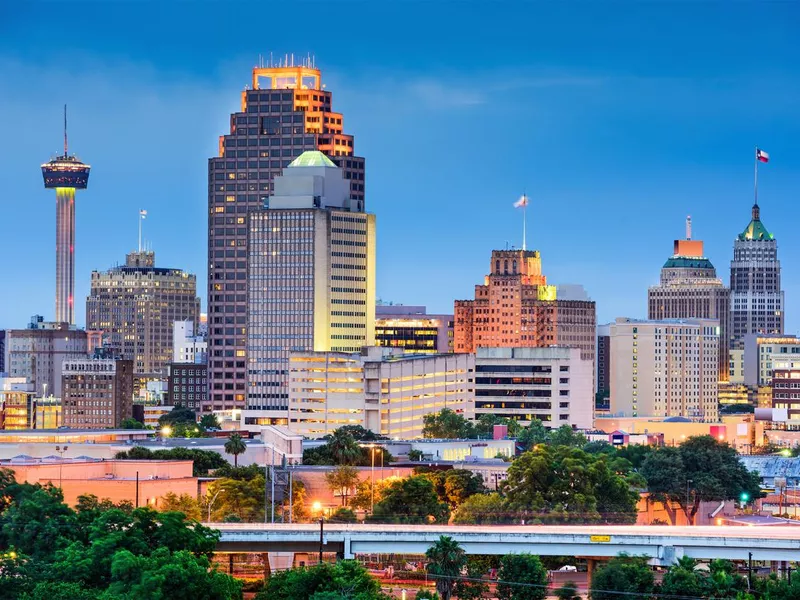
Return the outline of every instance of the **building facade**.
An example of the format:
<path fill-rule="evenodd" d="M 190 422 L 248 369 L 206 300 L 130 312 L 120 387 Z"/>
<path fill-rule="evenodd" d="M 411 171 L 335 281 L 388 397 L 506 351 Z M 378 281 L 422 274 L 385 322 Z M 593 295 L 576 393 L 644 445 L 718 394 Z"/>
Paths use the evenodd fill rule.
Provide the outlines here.
<path fill-rule="evenodd" d="M 91 277 L 91 290 L 86 302 L 87 329 L 103 330 L 103 345 L 121 358 L 133 361 L 135 374 L 166 378 L 168 365 L 173 359 L 173 322 L 191 320 L 199 323 L 200 302 L 196 292 L 196 277 L 182 270 L 156 267 L 154 251 L 128 253 L 125 266 L 120 266 L 104 271 L 93 271 Z"/>
<path fill-rule="evenodd" d="M 792 335 L 764 335 L 748 334 L 742 341 L 744 346 L 743 357 L 743 364 L 744 384 L 753 387 L 772 386 L 773 371 L 778 363 L 782 363 L 790 368 L 800 367 L 800 338 Z"/>
<path fill-rule="evenodd" d="M 206 336 L 196 332 L 194 322 L 190 320 L 178 321 L 173 323 L 173 353 L 172 362 L 177 363 L 190 363 L 207 364 L 207 345 Z"/>
<path fill-rule="evenodd" d="M 268 209 L 250 213 L 248 245 L 248 295 L 247 350 L 236 350 L 237 358 L 247 358 L 247 400 L 242 415 L 244 425 L 286 424 L 289 399 L 289 352 L 326 351 L 357 352 L 364 346 L 374 345 L 375 309 L 375 216 L 364 212 L 363 201 L 351 197 L 351 187 L 342 170 L 321 152 L 309 150 L 292 162 L 274 182 L 274 194 L 270 196 Z M 233 374 L 222 380 L 210 378 L 211 394 L 237 392 Z M 216 405 L 213 399 L 206 405 Z"/>
<path fill-rule="evenodd" d="M 734 255 L 731 265 L 730 283 L 731 287 L 730 331 L 732 348 L 743 348 L 745 337 L 749 334 L 772 335 L 780 335 L 784 333 L 784 294 L 781 288 L 780 269 L 777 241 L 760 220 L 760 208 L 756 203 L 752 209 L 752 220 L 734 242 Z"/>
<path fill-rule="evenodd" d="M 37 316 L 32 319 L 27 329 L 6 330 L 5 359 L 5 367 L 9 376 L 26 378 L 33 384 L 36 395 L 53 395 L 61 398 L 61 369 L 63 361 L 71 359 L 86 358 L 88 350 L 88 337 L 86 331 L 73 328 L 65 323 L 49 323 Z"/>
<path fill-rule="evenodd" d="M 415 355 L 378 347 L 369 347 L 358 353 L 318 352 L 292 353 L 290 360 L 289 387 L 289 430 L 307 437 L 321 437 L 344 425 L 360 425 L 380 435 L 405 439 L 421 437 L 424 416 L 448 408 L 469 419 L 474 418 L 474 389 L 473 384 L 475 357 L 469 354 Z"/>
<path fill-rule="evenodd" d="M 565 299 L 558 299 L 556 287 L 548 284 L 542 272 L 541 257 L 538 251 L 516 250 L 494 250 L 491 255 L 490 274 L 485 277 L 484 284 L 475 286 L 475 300 L 459 300 L 455 302 L 455 322 L 454 347 L 456 352 L 474 352 L 479 348 L 532 348 L 559 345 L 579 348 L 584 359 L 594 364 L 596 341 L 596 305 L 583 293 L 577 294 L 574 286 L 568 286 L 569 292 Z"/>
<path fill-rule="evenodd" d="M 122 421 L 132 416 L 133 386 L 133 360 L 87 358 L 80 360 L 69 360 L 64 362 L 62 372 L 62 421 L 64 426 L 75 428 L 102 429 L 119 427 Z"/>
<path fill-rule="evenodd" d="M 611 348 L 611 415 L 615 417 L 682 417 L 696 421 L 713 422 L 718 419 L 718 373 L 719 327 L 716 320 L 668 320 L 656 321 L 619 318 L 610 326 Z"/>
<path fill-rule="evenodd" d="M 35 424 L 35 389 L 33 384 L 29 382 L 27 378 L 19 377 L 0 377 L 0 428 L 12 430 L 32 429 Z"/>
<path fill-rule="evenodd" d="M 479 347 L 476 352 L 475 365 L 475 413 L 477 418 L 486 413 L 514 419 L 527 423 L 534 419 L 540 419 L 547 428 L 555 428 L 566 425 L 579 429 L 591 429 L 594 412 L 594 369 L 591 361 L 583 357 L 579 348 L 558 347 L 540 348 L 485 348 Z"/>
<path fill-rule="evenodd" d="M 605 324 L 597 326 L 597 346 L 596 379 L 597 408 L 608 408 L 608 400 L 610 396 L 610 325 Z"/>
<path fill-rule="evenodd" d="M 383 305 L 378 304 L 375 309 L 376 320 L 375 325 L 375 342 L 378 347 L 397 348 L 411 353 L 424 354 L 450 353 L 454 352 L 454 316 L 428 314 L 425 306 Z"/>
<path fill-rule="evenodd" d="M 171 406 L 180 405 L 199 412 L 206 402 L 208 389 L 207 384 L 207 365 L 198 363 L 172 363 L 170 367 L 170 372 L 168 380 L 167 404 Z"/>
<path fill-rule="evenodd" d="M 704 256 L 702 240 L 691 240 L 691 221 L 687 221 L 687 240 L 675 240 L 673 254 L 662 267 L 659 285 L 650 287 L 648 291 L 648 319 L 653 320 L 676 319 L 716 319 L 720 328 L 719 381 L 727 381 L 729 377 L 729 340 L 728 329 L 730 314 L 730 291 L 717 276 L 716 270 L 710 260 Z"/>
<path fill-rule="evenodd" d="M 786 368 L 777 368 L 773 371 L 772 382 L 772 409 L 783 409 L 787 411 L 787 419 L 785 425 L 786 429 L 792 430 L 796 430 L 800 429 L 800 364 L 793 367 L 787 364 L 781 366 Z"/>
<path fill-rule="evenodd" d="M 208 184 L 208 244 L 209 260 L 208 285 L 210 410 L 244 409 L 248 377 L 247 354 L 248 341 L 247 324 L 248 290 L 247 213 L 264 208 L 274 191 L 274 179 L 292 161 L 306 150 L 321 150 L 340 167 L 349 183 L 351 198 L 364 202 L 364 159 L 354 156 L 354 138 L 343 131 L 343 115 L 332 110 L 332 94 L 322 86 L 320 71 L 309 61 L 297 66 L 287 61 L 276 66 L 253 68 L 251 87 L 241 94 L 241 111 L 230 115 L 230 132 L 219 139 L 219 156 L 209 159 Z"/>

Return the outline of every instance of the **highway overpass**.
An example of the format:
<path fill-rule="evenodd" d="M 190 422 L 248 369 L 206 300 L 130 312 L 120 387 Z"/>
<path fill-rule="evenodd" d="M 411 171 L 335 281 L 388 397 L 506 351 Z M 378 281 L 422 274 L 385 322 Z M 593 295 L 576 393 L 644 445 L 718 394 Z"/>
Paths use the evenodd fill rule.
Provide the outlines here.
<path fill-rule="evenodd" d="M 442 535 L 450 536 L 459 542 L 469 554 L 497 555 L 526 552 L 538 555 L 571 556 L 606 558 L 623 553 L 649 556 L 653 565 L 670 565 L 683 555 L 698 559 L 718 559 L 746 560 L 751 552 L 753 560 L 800 561 L 800 527 L 786 526 L 735 526 L 697 527 L 677 526 L 466 526 L 355 524 L 346 525 L 325 523 L 323 537 L 323 550 L 350 558 L 360 554 L 422 554 Z M 292 552 L 318 552 L 320 544 L 320 524 L 256 524 L 216 523 L 209 525 L 222 533 L 216 551 L 223 553 Z"/>

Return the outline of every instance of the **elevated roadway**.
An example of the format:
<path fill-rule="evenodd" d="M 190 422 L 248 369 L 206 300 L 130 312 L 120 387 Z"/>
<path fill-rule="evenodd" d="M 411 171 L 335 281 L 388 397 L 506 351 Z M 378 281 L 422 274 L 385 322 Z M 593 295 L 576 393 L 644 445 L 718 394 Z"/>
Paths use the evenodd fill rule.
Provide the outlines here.
<path fill-rule="evenodd" d="M 497 555 L 526 552 L 541 555 L 607 558 L 623 553 L 649 557 L 653 565 L 670 565 L 683 556 L 699 559 L 747 560 L 751 552 L 753 560 L 800 561 L 800 527 L 784 526 L 587 526 L 453 526 L 431 525 L 333 524 L 325 523 L 321 541 L 324 552 L 335 552 L 347 558 L 362 554 L 423 554 L 442 534 L 452 537 L 470 554 Z M 264 552 L 318 552 L 320 547 L 320 524 L 265 524 L 215 523 L 208 526 L 220 530 L 219 552 L 239 553 Z"/>

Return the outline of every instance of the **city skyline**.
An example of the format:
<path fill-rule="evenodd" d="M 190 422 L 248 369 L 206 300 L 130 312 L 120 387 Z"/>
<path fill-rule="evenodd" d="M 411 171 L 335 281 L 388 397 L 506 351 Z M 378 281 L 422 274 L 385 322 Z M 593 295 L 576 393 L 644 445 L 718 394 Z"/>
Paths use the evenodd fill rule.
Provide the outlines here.
<path fill-rule="evenodd" d="M 194 61 L 181 49 L 161 60 L 141 42 L 99 34 L 89 46 L 70 40 L 59 56 L 43 56 L 49 46 L 36 47 L 65 15 L 55 6 L 31 32 L 13 32 L 15 16 L 22 22 L 28 9 L 14 9 L 0 44 L 0 61 L 10 78 L 0 97 L 6 133 L 20 142 L 0 150 L 5 166 L 19 175 L 9 182 L 5 215 L 9 222 L 31 223 L 30 206 L 37 206 L 35 226 L 13 228 L 0 244 L 4 256 L 19 256 L 22 243 L 30 244 L 25 260 L 6 261 L 5 276 L 25 293 L 9 298 L 0 309 L 0 327 L 23 327 L 33 312 L 52 317 L 52 215 L 36 167 L 60 144 L 62 103 L 70 104 L 70 148 L 91 160 L 93 185 L 82 194 L 77 226 L 76 313 L 81 324 L 91 271 L 107 268 L 136 245 L 138 210 L 149 210 L 145 236 L 166 263 L 196 274 L 206 310 L 206 164 L 259 54 L 312 51 L 360 149 L 369 163 L 367 202 L 379 218 L 377 296 L 406 304 L 425 304 L 435 313 L 451 313 L 454 299 L 468 297 L 491 249 L 521 245 L 521 216 L 511 205 L 523 190 L 529 194 L 528 247 L 542 252 L 545 269 L 553 283 L 580 283 L 597 303 L 599 323 L 621 316 L 646 317 L 648 286 L 657 283 L 665 243 L 680 236 L 686 214 L 692 214 L 696 231 L 726 285 L 734 238 L 748 223 L 752 201 L 752 153 L 756 143 L 773 157 L 760 173 L 760 202 L 763 218 L 779 241 L 787 303 L 787 333 L 800 328 L 800 315 L 793 309 L 800 266 L 792 260 L 799 247 L 790 235 L 797 217 L 788 209 L 800 178 L 800 154 L 790 146 L 800 122 L 790 111 L 800 92 L 791 76 L 797 53 L 781 27 L 797 10 L 771 5 L 751 14 L 739 5 L 705 41 L 700 25 L 682 27 L 667 15 L 660 23 L 666 31 L 645 41 L 659 10 L 610 11 L 600 24 L 620 35 L 588 56 L 564 46 L 589 29 L 591 10 L 586 10 L 564 42 L 555 43 L 535 22 L 529 49 L 491 33 L 472 54 L 459 44 L 446 55 L 423 43 L 402 60 L 385 52 L 346 61 L 303 32 L 229 44 L 220 56 L 200 48 Z M 44 78 L 62 93 L 20 100 L 32 83 Z M 555 21 L 567 18 L 558 9 L 525 8 L 527 15 Z M 211 27 L 208 6 L 190 18 L 200 30 Z M 478 12 L 467 7 L 454 27 L 477 24 Z M 346 47 L 355 51 L 376 38 L 364 31 Z M 102 7 L 79 30 L 113 15 L 113 8 Z M 443 270 L 429 251 L 457 254 Z M 749 33 L 749 53 L 733 48 L 745 28 Z M 528 108 L 529 122 L 498 118 Z M 705 6 L 698 21 L 709 28 L 715 10 Z M 622 51 L 639 43 L 650 62 Z M 769 41 L 769 58 L 751 50 L 761 41 Z M 97 235 L 111 220 L 118 228 L 113 236 Z M 488 15 L 486 27 L 498 24 L 504 10 Z M 410 9 L 389 26 L 400 28 L 414 11 Z M 601 37 L 594 32 L 583 44 L 584 51 Z M 115 81 L 126 82 L 125 95 L 115 88 Z M 631 31 L 632 22 L 641 22 L 645 31 Z M 430 238 L 434 245 L 412 243 Z"/>

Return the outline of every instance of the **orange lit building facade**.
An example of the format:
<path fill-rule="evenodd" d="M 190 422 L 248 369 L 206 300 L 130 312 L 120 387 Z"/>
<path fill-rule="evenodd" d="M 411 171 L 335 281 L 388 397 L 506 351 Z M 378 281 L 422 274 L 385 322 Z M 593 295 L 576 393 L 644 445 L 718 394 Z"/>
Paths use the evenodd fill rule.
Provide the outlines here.
<path fill-rule="evenodd" d="M 252 85 L 241 93 L 241 111 L 230 115 L 230 131 L 219 138 L 219 155 L 209 159 L 208 200 L 209 210 L 208 233 L 209 268 L 208 275 L 208 397 L 202 408 L 203 412 L 244 407 L 247 393 L 247 324 L 248 296 L 247 213 L 264 209 L 274 191 L 274 178 L 304 151 L 319 150 L 328 156 L 343 172 L 350 185 L 350 198 L 364 203 L 364 158 L 354 156 L 354 137 L 344 133 L 343 115 L 332 110 L 332 94 L 322 84 L 320 71 L 310 59 L 295 67 L 293 58 L 286 57 L 278 66 L 259 66 L 252 70 Z"/>
<path fill-rule="evenodd" d="M 581 348 L 581 359 L 595 361 L 596 306 L 592 300 L 557 299 L 556 287 L 548 284 L 542 269 L 540 252 L 524 250 L 494 250 L 492 254 L 490 272 L 485 278 L 484 284 L 475 286 L 475 299 L 455 301 L 454 352 L 473 352 L 480 347 L 543 347 L 559 345 Z"/>

